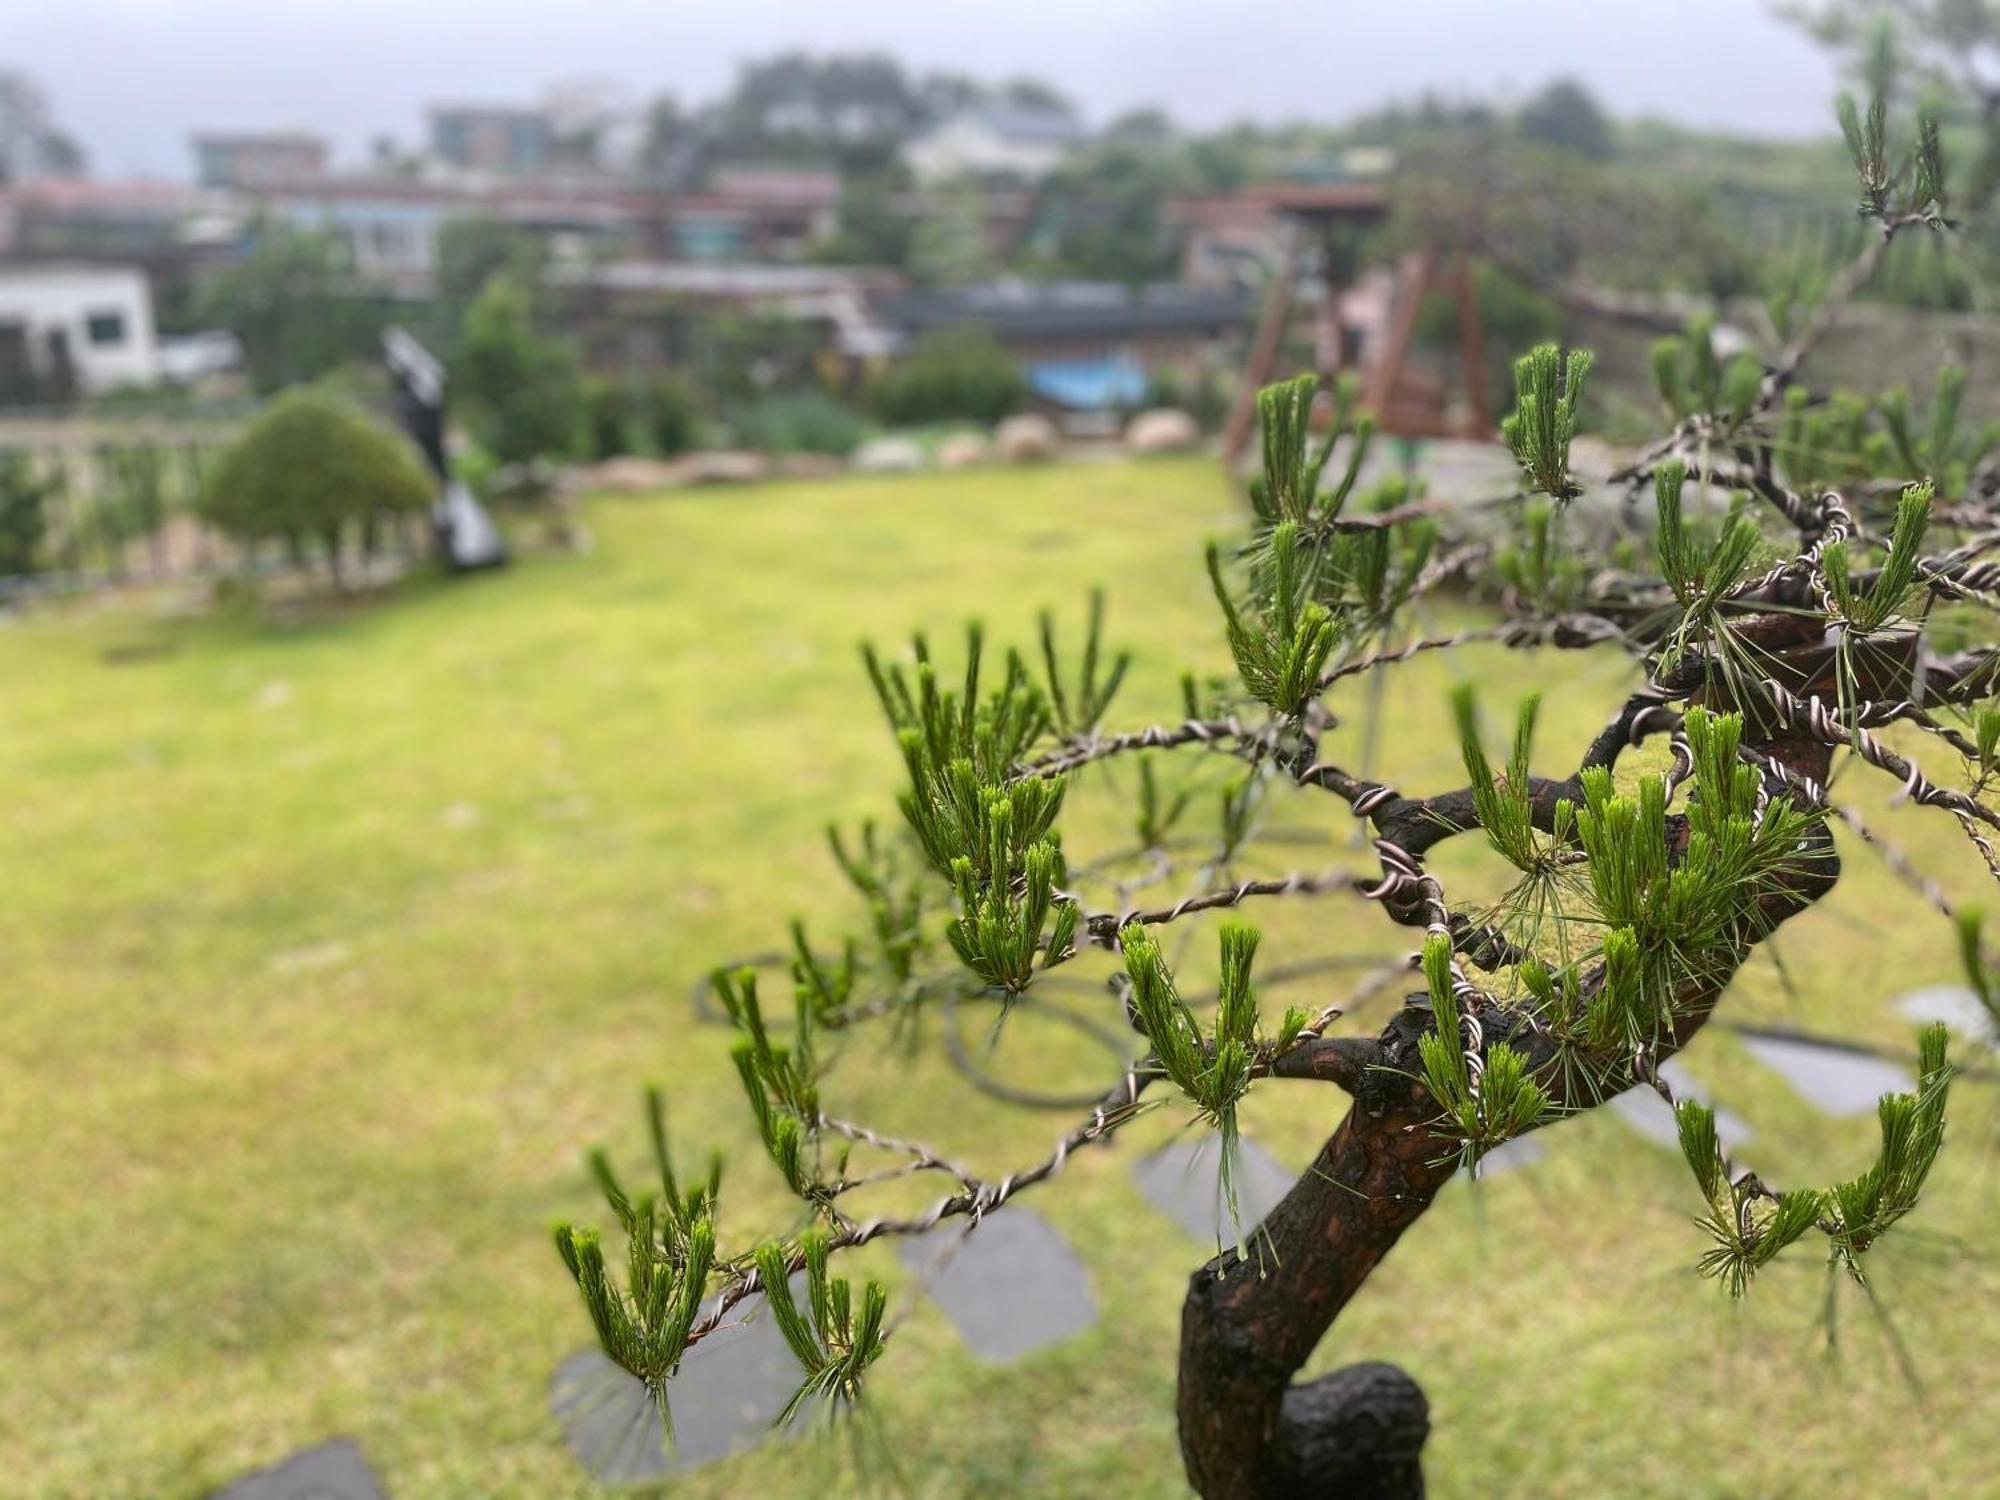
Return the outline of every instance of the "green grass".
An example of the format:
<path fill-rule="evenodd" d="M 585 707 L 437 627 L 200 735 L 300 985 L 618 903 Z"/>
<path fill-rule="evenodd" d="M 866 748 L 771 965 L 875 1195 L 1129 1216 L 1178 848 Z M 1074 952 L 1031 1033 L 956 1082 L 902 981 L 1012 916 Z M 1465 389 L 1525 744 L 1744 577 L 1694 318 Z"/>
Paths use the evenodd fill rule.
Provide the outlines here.
<path fill-rule="evenodd" d="M 596 1140 L 637 1161 L 642 1085 L 668 1076 L 678 1137 L 731 1152 L 724 1221 L 737 1241 L 782 1222 L 781 1188 L 756 1148 L 719 1030 L 691 1019 L 689 986 L 716 961 L 780 944 L 788 914 L 846 915 L 820 835 L 829 818 L 888 817 L 897 768 L 852 646 L 981 613 L 1003 640 L 1100 579 L 1111 589 L 1113 635 L 1141 649 L 1120 724 L 1172 717 L 1179 668 L 1225 662 L 1198 548 L 1233 515 L 1212 466 L 1176 462 L 777 487 L 591 506 L 596 547 L 280 628 L 243 613 L 187 618 L 119 604 L 53 611 L 0 628 L 0 1195 L 1 1489 L 32 1495 L 193 1495 L 332 1433 L 356 1436 L 397 1497 L 590 1494 L 546 1409 L 549 1374 L 589 1333 L 546 1235 L 555 1218 L 603 1221 L 578 1158 Z M 1734 1308 L 1688 1270 L 1701 1248 L 1686 1169 L 1606 1117 L 1559 1126 L 1534 1170 L 1449 1190 L 1340 1322 L 1318 1363 L 1394 1357 L 1426 1383 L 1435 1411 L 1429 1469 L 1440 1496 L 1973 1494 L 1989 1483 L 2000 1396 L 1990 1379 L 1993 1094 L 1968 1085 L 1928 1205 L 1878 1252 L 1880 1285 L 1928 1385 L 1920 1400 L 1893 1370 L 1878 1323 L 1845 1295 L 1837 1360 L 1818 1325 L 1825 1275 L 1809 1250 Z M 1127 1169 L 1186 1119 L 1167 1108 L 1032 1195 L 1087 1260 L 1104 1315 L 1092 1334 L 1005 1369 L 975 1363 L 880 1246 L 857 1257 L 908 1311 L 874 1384 L 883 1437 L 912 1496 L 1178 1494 L 1171 1407 L 1179 1291 L 1206 1252 L 1146 1206 Z M 1947 929 L 1857 852 L 1839 894 L 1782 936 L 1792 988 L 1760 957 L 1728 1009 L 1907 1046 L 1887 996 L 1952 974 Z M 1481 682 L 1492 724 L 1541 673 L 1547 757 L 1564 766 L 1619 698 L 1629 673 L 1614 657 L 1483 653 L 1398 666 L 1383 686 L 1399 784 L 1420 791 L 1458 782 L 1443 698 L 1455 672 Z M 868 1042 L 849 1051 L 829 1090 L 836 1109 L 895 1131 L 917 1130 L 995 1171 L 1039 1157 L 1068 1117 L 1014 1111 L 968 1090 L 931 1047 L 912 1060 Z M 1778 1182 L 1826 1181 L 1870 1152 L 1873 1121 L 1825 1123 L 1715 1030 L 1688 1061 L 1760 1134 L 1749 1158 Z M 676 1496 L 880 1494 L 838 1445 L 782 1444 L 677 1481 Z M 1400 953 L 1411 940 L 1353 896 L 1265 904 L 1266 963 L 1309 952 Z M 1324 1085 L 1264 1084 L 1244 1106 L 1245 1132 L 1301 1166 L 1343 1106 Z M 994 1055 L 1009 1077 L 1089 1083 L 1106 1060 L 1026 1010 Z M 1306 796 L 1291 817 L 1313 840 L 1270 856 L 1303 867 L 1367 863 L 1339 803 Z M 1943 816 L 1903 809 L 1888 822 L 1969 891 L 1973 860 Z M 1457 848 L 1439 865 L 1457 890 L 1494 877 L 1491 857 Z M 1327 981 L 1271 997 L 1325 1002 Z M 1084 795 L 1072 827 L 1105 822 Z"/>

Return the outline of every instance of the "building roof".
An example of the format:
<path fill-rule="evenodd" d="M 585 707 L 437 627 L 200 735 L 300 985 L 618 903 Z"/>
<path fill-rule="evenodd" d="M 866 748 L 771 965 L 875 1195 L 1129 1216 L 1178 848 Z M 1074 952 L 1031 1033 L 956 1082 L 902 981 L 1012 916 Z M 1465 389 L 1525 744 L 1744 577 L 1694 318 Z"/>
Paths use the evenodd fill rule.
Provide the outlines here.
<path fill-rule="evenodd" d="M 877 311 L 882 320 L 909 335 L 935 328 L 972 325 L 987 327 L 1002 337 L 1029 338 L 1057 335 L 1110 337 L 1143 332 L 1195 331 L 1239 325 L 1248 315 L 1255 299 L 1242 289 L 1162 283 L 1136 288 L 1117 283 L 1077 282 L 1026 283 L 1010 282 L 953 291 L 908 294 L 881 299 Z"/>
<path fill-rule="evenodd" d="M 433 120 L 447 116 L 477 116 L 490 118 L 519 119 L 546 122 L 550 119 L 550 111 L 545 106 L 526 104 L 460 102 L 448 102 L 428 105 L 426 115 Z"/>
<path fill-rule="evenodd" d="M 195 132 L 190 139 L 198 146 L 225 146 L 289 147 L 325 151 L 329 145 L 325 137 L 308 131 L 276 129 L 272 130 L 224 130 Z"/>
<path fill-rule="evenodd" d="M 145 270 L 138 265 L 108 264 L 76 259 L 45 259 L 41 260 L 0 260 L 0 282 L 88 282 L 102 285 L 116 282 L 121 286 L 145 289 L 148 285 Z"/>
<path fill-rule="evenodd" d="M 1086 139 L 1088 132 L 1076 117 L 1067 113 L 1000 104 L 974 106 L 942 121 L 931 133 L 946 131 L 968 124 L 975 124 L 1012 143 L 1063 146 L 1079 144 Z"/>
<path fill-rule="evenodd" d="M 832 206 L 838 204 L 842 195 L 842 180 L 837 172 L 817 168 L 721 167 L 712 175 L 708 197 L 742 203 Z"/>
<path fill-rule="evenodd" d="M 602 264 L 551 268 L 550 279 L 568 284 L 584 284 L 610 291 L 673 294 L 700 297 L 756 299 L 820 295 L 842 292 L 876 293 L 901 285 L 900 273 L 885 268 L 861 266 L 822 266 L 778 263 L 625 261 Z"/>
<path fill-rule="evenodd" d="M 92 179 L 44 178 L 0 188 L 0 202 L 64 212 L 96 213 L 150 210 L 166 215 L 178 212 L 204 199 L 204 191 L 181 183 L 148 180 L 109 181 Z"/>
<path fill-rule="evenodd" d="M 1251 186 L 1230 194 L 1169 200 L 1163 213 L 1169 223 L 1214 227 L 1265 222 L 1282 215 L 1371 219 L 1387 214 L 1390 200 L 1389 184 L 1378 179 L 1323 182 L 1280 181 Z"/>

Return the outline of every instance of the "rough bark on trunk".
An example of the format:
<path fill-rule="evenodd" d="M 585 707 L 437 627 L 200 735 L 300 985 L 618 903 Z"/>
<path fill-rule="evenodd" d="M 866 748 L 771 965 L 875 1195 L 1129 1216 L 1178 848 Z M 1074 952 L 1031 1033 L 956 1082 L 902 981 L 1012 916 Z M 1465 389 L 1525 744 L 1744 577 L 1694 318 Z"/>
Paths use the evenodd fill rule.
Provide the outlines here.
<path fill-rule="evenodd" d="M 1196 1491 L 1207 1500 L 1407 1500 L 1424 1494 L 1420 1452 L 1429 1430 L 1427 1403 L 1417 1382 L 1390 1364 L 1358 1364 L 1305 1384 L 1291 1384 L 1337 1316 L 1410 1225 L 1420 1218 L 1458 1167 L 1458 1142 L 1431 1129 L 1438 1109 L 1418 1083 L 1417 1039 L 1429 1026 L 1429 1010 L 1411 1007 L 1394 1017 L 1372 1044 L 1352 1038 L 1326 1043 L 1325 1069 L 1303 1059 L 1291 1076 L 1335 1078 L 1355 1096 L 1351 1108 L 1312 1164 L 1250 1239 L 1244 1258 L 1227 1251 L 1194 1273 L 1184 1302 L 1177 1411 L 1185 1470 Z M 1757 940 L 1831 890 L 1840 868 L 1829 834 L 1821 828 L 1795 877 L 1765 899 L 1736 956 L 1739 966 Z M 1521 1046 L 1537 1068 L 1554 1055 L 1551 1042 L 1510 1013 L 1488 1004 L 1480 1016 L 1488 1041 Z M 1667 1058 L 1699 1032 L 1733 974 L 1733 970 L 1683 998 L 1671 1036 L 1657 1050 Z M 1824 782 L 1830 752 L 1816 744 L 1766 741 L 1757 748 L 1799 774 Z M 1597 1101 L 1556 1097 L 1572 1113 Z"/>

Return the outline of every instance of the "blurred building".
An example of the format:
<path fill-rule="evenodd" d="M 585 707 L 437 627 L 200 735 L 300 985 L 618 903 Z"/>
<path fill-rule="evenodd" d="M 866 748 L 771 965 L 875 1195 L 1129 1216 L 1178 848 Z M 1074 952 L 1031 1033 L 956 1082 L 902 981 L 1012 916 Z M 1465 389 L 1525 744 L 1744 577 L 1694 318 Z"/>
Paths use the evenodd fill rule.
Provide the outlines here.
<path fill-rule="evenodd" d="M 127 385 L 148 385 L 159 379 L 160 369 L 150 290 L 141 270 L 51 261 L 0 264 L 0 406 L 53 404 Z"/>
<path fill-rule="evenodd" d="M 837 172 L 792 168 L 736 167 L 717 170 L 704 192 L 667 195 L 660 200 L 666 252 L 673 257 L 697 261 L 756 261 L 801 259 L 815 241 L 829 237 L 836 227 L 843 186 Z"/>
<path fill-rule="evenodd" d="M 1162 220 L 1181 237 L 1183 279 L 1205 285 L 1260 283 L 1281 273 L 1295 256 L 1301 235 L 1340 224 L 1366 230 L 1386 218 L 1390 204 L 1389 184 L 1380 178 L 1339 181 L 1281 181 L 1250 186 L 1232 193 L 1167 201 Z"/>
<path fill-rule="evenodd" d="M 245 132 L 237 133 L 200 133 L 192 138 L 198 184 L 209 189 L 254 189 L 271 183 L 320 176 L 327 171 L 329 155 L 327 142 L 319 136 L 300 132 Z"/>
<path fill-rule="evenodd" d="M 995 105 L 968 109 L 946 120 L 914 139 L 904 148 L 903 159 L 920 182 L 933 183 L 964 176 L 1004 176 L 1036 181 L 1051 172 L 1069 151 L 1084 143 L 1088 134 L 1074 116 L 1064 112 Z"/>
<path fill-rule="evenodd" d="M 548 109 L 532 106 L 454 104 L 434 106 L 429 110 L 429 150 L 437 162 L 465 171 L 524 174 L 549 167 L 555 155 L 556 131 Z"/>
<path fill-rule="evenodd" d="M 609 373 L 647 373 L 670 369 L 702 369 L 710 358 L 715 319 L 789 324 L 793 351 L 808 363 L 871 361 L 889 353 L 896 340 L 874 311 L 879 302 L 903 290 L 899 273 L 879 268 L 760 263 L 708 264 L 664 259 L 556 266 L 549 273 L 550 284 L 561 292 L 565 323 L 591 369 Z"/>
<path fill-rule="evenodd" d="M 255 195 L 259 208 L 298 228 L 330 232 L 346 245 L 361 278 L 401 297 L 423 297 L 434 291 L 444 226 L 455 220 L 490 220 L 509 224 L 548 240 L 559 259 L 625 251 L 656 239 L 658 215 L 653 196 L 618 184 L 523 177 L 457 181 L 368 174 L 271 185 Z"/>
<path fill-rule="evenodd" d="M 1155 376 L 1168 372 L 1184 375 L 1233 364 L 1240 356 L 1243 335 L 1254 306 L 1254 295 L 1242 287 L 1209 287 L 1167 283 L 1134 287 L 1119 283 L 1013 281 L 956 290 L 895 294 L 877 299 L 872 312 L 894 347 L 905 347 L 937 329 L 976 328 L 986 331 L 1019 362 L 1030 387 L 1045 403 L 1070 410 L 1099 410 L 1140 405 Z"/>
<path fill-rule="evenodd" d="M 58 261 L 140 269 L 148 280 L 156 313 L 168 322 L 183 322 L 193 300 L 194 288 L 205 270 L 233 258 L 241 236 L 241 213 L 227 195 L 164 181 L 45 180 L 0 188 L 0 263 Z"/>

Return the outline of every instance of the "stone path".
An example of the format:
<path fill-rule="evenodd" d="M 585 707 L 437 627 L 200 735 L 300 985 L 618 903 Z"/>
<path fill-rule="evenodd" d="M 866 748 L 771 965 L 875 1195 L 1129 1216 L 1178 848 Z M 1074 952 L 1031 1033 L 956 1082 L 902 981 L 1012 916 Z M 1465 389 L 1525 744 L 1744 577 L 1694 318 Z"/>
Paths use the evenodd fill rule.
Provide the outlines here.
<path fill-rule="evenodd" d="M 1648 1086 L 1639 1086 L 1620 1094 L 1610 1101 L 1611 1110 L 1632 1129 L 1666 1148 L 1679 1150 L 1678 1126 L 1674 1113 L 1657 1091 Z M 1659 1073 L 1678 1098 L 1689 1098 L 1712 1104 L 1709 1095 L 1677 1057 L 1660 1065 Z M 1742 1118 L 1726 1108 L 1715 1107 L 1716 1133 L 1724 1151 L 1731 1152 L 1752 1139 L 1753 1131 Z"/>
<path fill-rule="evenodd" d="M 759 1298 L 748 1301 L 737 1321 L 691 1350 L 670 1391 L 676 1444 L 663 1444 L 659 1417 L 642 1385 L 592 1348 L 570 1357 L 555 1374 L 550 1400 L 568 1443 L 584 1467 L 600 1481 L 617 1484 L 651 1481 L 750 1447 L 772 1436 L 772 1423 L 798 1386 L 798 1368 Z M 1031 1208 L 1011 1204 L 987 1216 L 974 1234 L 952 1221 L 899 1246 L 901 1260 L 975 1354 L 995 1363 L 1011 1362 L 1083 1331 L 1097 1320 L 1096 1302 L 1083 1261 L 1050 1224 Z M 1743 1045 L 1822 1114 L 1842 1118 L 1871 1113 L 1880 1095 L 1914 1088 L 1909 1067 L 1860 1050 L 1766 1033 L 1743 1032 Z M 1236 1233 L 1221 1199 L 1216 1171 L 1216 1138 L 1179 1138 L 1133 1164 L 1134 1183 L 1155 1208 L 1200 1243 L 1231 1243 Z M 235 1484 L 214 1500 L 382 1500 L 383 1493 L 352 1442 L 337 1440 Z M 1236 1185 L 1242 1227 L 1247 1232 L 1283 1198 L 1295 1176 L 1254 1142 L 1243 1140 Z M 1992 1038 L 1992 1020 L 1969 989 L 1942 985 L 1902 996 L 1896 1008 L 1914 1021 L 1941 1020 L 1968 1037 Z M 1608 1101 L 1617 1119 L 1661 1148 L 1679 1149 L 1674 1114 L 1655 1090 L 1638 1086 Z M 1480 1175 L 1496 1176 L 1530 1167 L 1548 1154 L 1541 1141 L 1523 1137 L 1485 1155 Z M 1700 1081 L 1676 1057 L 1660 1068 L 1675 1095 L 1711 1102 Z M 1732 1152 L 1753 1139 L 1749 1123 L 1724 1107 L 1715 1110 L 1722 1147 Z"/>
<path fill-rule="evenodd" d="M 1896 1003 L 1897 1011 L 1910 1020 L 1922 1023 L 1942 1022 L 1956 1034 L 1968 1040 L 1992 1043 L 2000 1040 L 1993 1018 L 1973 991 L 1961 985 L 1939 985 L 1918 990 L 1901 997 Z"/>
<path fill-rule="evenodd" d="M 732 1324 L 707 1337 L 688 1352 L 669 1389 L 675 1441 L 666 1446 L 659 1415 L 643 1385 L 593 1346 L 568 1358 L 552 1380 L 551 1405 L 573 1454 L 594 1477 L 609 1484 L 627 1484 L 656 1479 L 754 1446 L 772 1435 L 773 1424 L 798 1387 L 803 1375 L 759 1296 L 742 1303 Z M 803 1297 L 802 1281 L 793 1291 Z"/>
<path fill-rule="evenodd" d="M 1207 1134 L 1175 1141 L 1137 1162 L 1132 1172 L 1141 1193 L 1159 1210 L 1204 1245 L 1233 1244 L 1238 1234 L 1221 1194 L 1218 1172 L 1219 1138 Z M 1253 1141 L 1244 1139 L 1239 1142 L 1239 1159 L 1234 1177 L 1241 1229 L 1245 1235 L 1273 1209 L 1293 1184 L 1295 1177 Z"/>
<path fill-rule="evenodd" d="M 1915 1079 L 1906 1066 L 1867 1053 L 1816 1042 L 1745 1033 L 1741 1038 L 1747 1049 L 1822 1113 L 1838 1118 L 1874 1113 L 1881 1094 L 1913 1090 Z"/>
<path fill-rule="evenodd" d="M 243 1477 L 213 1495 L 210 1500 L 386 1500 L 386 1491 L 368 1466 L 357 1444 L 347 1438 L 337 1438 L 303 1451 L 277 1465 Z"/>
<path fill-rule="evenodd" d="M 1082 1261 L 1049 1223 L 1031 1209 L 1012 1204 L 986 1216 L 976 1231 L 967 1236 L 964 1224 L 945 1223 L 924 1236 L 903 1242 L 899 1250 L 902 1260 L 952 1322 L 961 1339 L 981 1358 L 1004 1364 L 1087 1329 L 1097 1317 L 1095 1299 Z"/>

